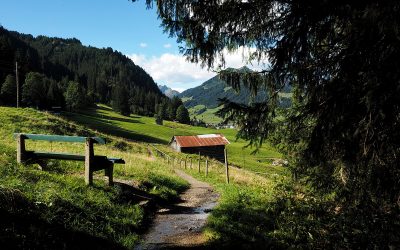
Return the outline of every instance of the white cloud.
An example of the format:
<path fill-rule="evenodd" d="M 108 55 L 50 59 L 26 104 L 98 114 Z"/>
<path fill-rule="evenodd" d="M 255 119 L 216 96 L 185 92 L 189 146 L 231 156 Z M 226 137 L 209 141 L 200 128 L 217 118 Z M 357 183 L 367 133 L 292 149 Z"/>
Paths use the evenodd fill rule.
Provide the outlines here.
<path fill-rule="evenodd" d="M 163 47 L 168 49 L 172 47 L 172 45 L 168 43 L 169 44 L 164 44 Z"/>
<path fill-rule="evenodd" d="M 172 88 L 172 89 L 177 91 L 181 93 L 182 92 L 187 89 L 183 88 Z"/>
<path fill-rule="evenodd" d="M 148 46 L 148 44 L 143 42 L 138 45 L 143 48 L 144 48 Z"/>
<path fill-rule="evenodd" d="M 199 65 L 188 62 L 186 60 L 182 55 L 178 55 L 169 53 L 165 53 L 158 57 L 148 57 L 142 54 L 133 54 L 128 56 L 134 63 L 140 66 L 146 70 L 153 78 L 157 83 L 161 84 L 165 84 L 174 89 L 186 89 L 192 87 L 196 84 L 200 83 L 214 76 L 215 73 L 202 68 Z"/>
<path fill-rule="evenodd" d="M 165 84 L 173 89 L 180 91 L 197 86 L 217 74 L 211 70 L 210 71 L 205 68 L 203 68 L 198 64 L 188 62 L 185 57 L 179 54 L 165 53 L 158 57 L 154 56 L 150 57 L 142 54 L 133 54 L 128 56 L 134 63 L 145 69 L 145 71 L 149 73 L 158 84 Z M 243 60 L 243 56 L 249 51 L 241 49 L 234 53 L 230 53 L 224 50 L 224 55 L 226 63 L 225 67 L 239 68 L 247 64 L 251 68 L 256 69 L 260 69 L 263 67 L 256 65 L 249 65 L 247 59 Z"/>

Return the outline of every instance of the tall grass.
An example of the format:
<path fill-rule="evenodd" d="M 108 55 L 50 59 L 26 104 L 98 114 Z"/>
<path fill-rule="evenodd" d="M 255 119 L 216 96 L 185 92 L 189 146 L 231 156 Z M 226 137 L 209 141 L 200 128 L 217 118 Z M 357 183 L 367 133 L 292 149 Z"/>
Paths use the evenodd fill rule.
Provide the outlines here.
<path fill-rule="evenodd" d="M 146 209 L 141 205 L 144 200 L 155 202 L 168 202 L 177 198 L 179 193 L 188 187 L 188 183 L 174 175 L 172 169 L 161 162 L 155 161 L 146 155 L 146 146 L 94 131 L 56 116 L 30 109 L 20 109 L 0 107 L 0 181 L 0 213 L 2 218 L 8 218 L 0 224 L 0 242 L 20 248 L 34 248 L 38 246 L 49 249 L 82 247 L 86 245 L 96 248 L 132 248 L 139 240 L 139 234 L 145 227 Z M 12 135 L 17 132 L 26 133 L 60 134 L 64 135 L 99 136 L 106 137 L 109 145 L 95 145 L 95 154 L 124 158 L 126 165 L 115 165 L 114 175 L 117 182 L 115 186 L 109 188 L 104 180 L 102 172 L 97 173 L 93 187 L 86 186 L 83 177 L 84 167 L 82 162 L 58 161 L 50 161 L 44 171 L 38 170 L 36 165 L 25 166 L 16 163 L 16 143 Z M 35 142 L 27 140 L 27 149 L 32 150 L 75 153 L 83 154 L 84 145 L 77 143 L 63 143 Z"/>

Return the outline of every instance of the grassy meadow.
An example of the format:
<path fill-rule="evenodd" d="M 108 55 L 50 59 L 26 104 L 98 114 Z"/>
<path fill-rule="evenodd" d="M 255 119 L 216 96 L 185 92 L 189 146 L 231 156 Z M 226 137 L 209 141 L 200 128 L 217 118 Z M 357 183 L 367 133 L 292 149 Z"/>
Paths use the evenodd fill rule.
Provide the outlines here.
<path fill-rule="evenodd" d="M 102 249 L 130 249 L 140 241 L 140 235 L 148 228 L 150 219 L 156 208 L 176 201 L 180 193 L 188 187 L 188 183 L 175 175 L 173 169 L 179 168 L 199 179 L 210 183 L 220 195 L 219 203 L 209 217 L 206 232 L 208 239 L 208 247 L 215 249 L 238 247 L 252 249 L 256 247 L 293 247 L 291 241 L 297 237 L 307 242 L 308 233 L 299 231 L 290 232 L 290 219 L 282 212 L 293 195 L 281 191 L 283 186 L 289 179 L 284 168 L 267 166 L 266 175 L 257 174 L 255 167 L 230 168 L 230 185 L 225 182 L 225 169 L 221 163 L 210 161 L 208 173 L 206 177 L 204 158 L 198 173 L 197 159 L 193 156 L 192 167 L 188 162 L 186 170 L 181 162 L 187 156 L 172 151 L 165 144 L 176 131 L 183 134 L 208 133 L 223 132 L 232 142 L 228 149 L 232 163 L 235 150 L 240 153 L 245 142 L 234 142 L 235 130 L 214 130 L 194 127 L 168 122 L 163 126 L 156 125 L 152 118 L 135 116 L 125 117 L 118 115 L 104 105 L 98 109 L 91 110 L 85 114 L 67 114 L 67 119 L 31 109 L 20 109 L 0 107 L 0 118 L 2 122 L 0 129 L 0 212 L 3 218 L 7 218 L 0 226 L 0 242 L 16 242 L 18 248 L 33 248 L 38 247 L 46 249 L 91 247 Z M 107 145 L 95 145 L 95 154 L 124 158 L 126 165 L 115 165 L 114 176 L 116 183 L 113 187 L 108 187 L 101 171 L 97 173 L 92 187 L 85 187 L 83 173 L 84 169 L 83 162 L 58 161 L 50 161 L 44 171 L 39 171 L 37 165 L 24 166 L 16 163 L 16 143 L 12 135 L 17 132 L 90 136 L 100 136 L 106 138 Z M 77 143 L 64 143 L 34 142 L 27 140 L 27 149 L 45 151 L 83 153 L 84 145 Z M 146 138 L 158 138 L 164 142 L 153 146 L 175 158 L 174 163 L 158 156 L 154 147 L 149 147 L 153 153 L 149 154 L 148 143 L 155 141 L 134 142 L 137 134 Z M 264 153 L 279 156 L 276 152 L 269 148 L 263 148 Z M 252 157 L 250 150 L 246 152 L 248 158 Z M 256 154 L 253 159 L 258 164 Z"/>
<path fill-rule="evenodd" d="M 157 125 L 154 118 L 135 115 L 123 116 L 114 112 L 110 107 L 103 105 L 96 105 L 98 107 L 82 111 L 79 113 L 64 113 L 67 118 L 75 122 L 86 125 L 97 130 L 106 132 L 113 135 L 123 137 L 135 141 L 167 145 L 174 135 L 188 135 L 221 133 L 232 143 L 227 146 L 229 163 L 244 169 L 248 169 L 261 174 L 272 174 L 284 170 L 280 167 L 272 166 L 271 164 L 274 158 L 280 158 L 283 156 L 270 146 L 266 144 L 259 150 L 257 154 L 252 154 L 255 148 L 245 147 L 248 144 L 244 140 L 236 139 L 236 130 L 232 129 L 214 129 L 201 127 L 197 127 L 168 121 L 164 121 L 164 125 Z"/>
<path fill-rule="evenodd" d="M 220 108 L 221 107 L 214 108 L 210 109 L 212 108 L 207 109 L 203 112 L 199 114 L 197 113 L 201 110 L 205 108 L 205 105 L 197 105 L 189 109 L 189 113 L 192 120 L 195 116 L 197 120 L 198 119 L 202 120 L 206 123 L 215 124 L 221 123 L 223 119 L 215 115 L 215 111 L 216 113 Z"/>

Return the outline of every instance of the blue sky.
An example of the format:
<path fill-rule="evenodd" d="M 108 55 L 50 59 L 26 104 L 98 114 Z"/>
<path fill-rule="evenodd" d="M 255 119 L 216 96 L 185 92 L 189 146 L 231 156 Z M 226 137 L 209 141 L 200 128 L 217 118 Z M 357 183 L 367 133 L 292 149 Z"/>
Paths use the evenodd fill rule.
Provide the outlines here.
<path fill-rule="evenodd" d="M 0 24 L 8 29 L 36 36 L 41 35 L 69 38 L 75 37 L 80 40 L 83 44 L 101 48 L 110 47 L 127 55 L 137 64 L 144 68 L 154 79 L 158 84 L 165 84 L 180 91 L 197 86 L 216 74 L 186 61 L 178 51 L 178 45 L 175 38 L 169 38 L 160 26 L 161 21 L 157 19 L 156 9 L 146 9 L 144 0 L 133 3 L 127 0 L 1 0 L 0 7 Z M 227 56 L 227 67 L 242 67 L 241 55 L 237 54 Z"/>

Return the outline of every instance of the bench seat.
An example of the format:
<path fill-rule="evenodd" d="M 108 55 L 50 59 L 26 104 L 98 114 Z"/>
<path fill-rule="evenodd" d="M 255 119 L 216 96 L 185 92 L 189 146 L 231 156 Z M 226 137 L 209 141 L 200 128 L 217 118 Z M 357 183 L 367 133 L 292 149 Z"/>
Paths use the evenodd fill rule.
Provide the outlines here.
<path fill-rule="evenodd" d="M 26 153 L 30 158 L 45 159 L 67 160 L 76 161 L 85 161 L 85 155 L 70 154 L 66 153 L 52 152 L 48 152 L 30 151 L 26 151 Z M 94 161 L 108 161 L 113 163 L 114 164 L 125 164 L 125 161 L 121 158 L 109 158 L 105 156 L 98 156 L 94 155 Z"/>

